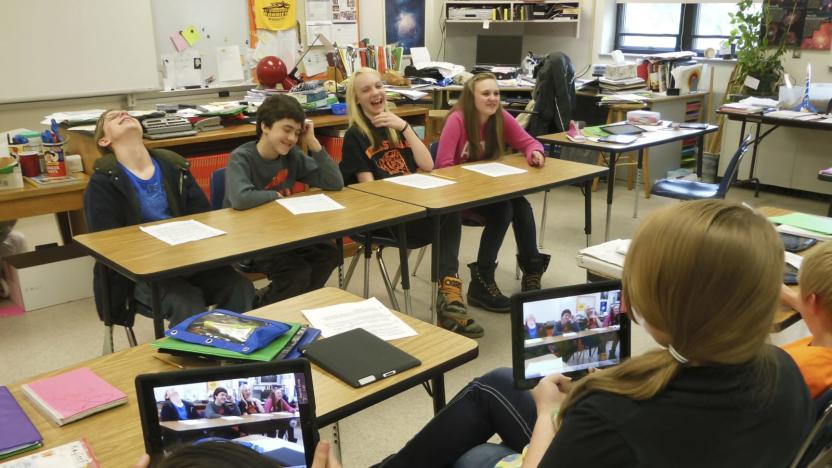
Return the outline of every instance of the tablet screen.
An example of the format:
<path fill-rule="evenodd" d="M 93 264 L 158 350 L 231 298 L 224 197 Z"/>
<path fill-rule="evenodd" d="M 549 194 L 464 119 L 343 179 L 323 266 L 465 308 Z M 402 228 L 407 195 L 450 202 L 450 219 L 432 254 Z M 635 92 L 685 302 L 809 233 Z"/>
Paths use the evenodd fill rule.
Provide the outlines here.
<path fill-rule="evenodd" d="M 316 437 L 313 424 L 308 423 L 314 416 L 314 409 L 310 407 L 310 389 L 305 372 L 265 373 L 234 373 L 235 366 L 221 368 L 226 375 L 205 375 L 206 378 L 188 378 L 188 373 L 181 373 L 184 378 L 177 382 L 166 379 L 145 383 L 140 397 L 143 416 L 143 426 L 146 422 L 151 430 L 145 430 L 145 438 L 149 437 L 157 455 L 167 455 L 178 446 L 220 439 L 232 441 L 248 447 L 276 460 L 283 466 L 307 466 L 307 447 L 312 454 Z"/>
<path fill-rule="evenodd" d="M 589 369 L 607 367 L 620 363 L 622 358 L 629 357 L 629 330 L 626 316 L 621 313 L 621 289 L 612 289 L 558 297 L 542 298 L 538 300 L 522 301 L 522 323 L 515 324 L 515 380 L 522 375 L 518 387 L 532 387 L 540 378 L 553 373 L 572 375 L 585 372 Z"/>

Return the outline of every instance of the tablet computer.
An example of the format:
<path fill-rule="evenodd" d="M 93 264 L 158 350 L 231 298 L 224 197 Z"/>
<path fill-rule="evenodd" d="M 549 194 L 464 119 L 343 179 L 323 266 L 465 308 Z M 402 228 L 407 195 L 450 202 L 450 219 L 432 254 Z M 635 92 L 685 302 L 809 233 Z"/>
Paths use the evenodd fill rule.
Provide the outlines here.
<path fill-rule="evenodd" d="M 645 132 L 642 128 L 628 123 L 621 124 L 602 126 L 601 129 L 606 132 L 613 135 L 635 135 L 640 134 Z"/>
<path fill-rule="evenodd" d="M 283 466 L 311 466 L 318 435 L 315 419 L 315 407 L 310 365 L 306 359 L 298 359 L 139 375 L 135 381 L 138 404 L 146 450 L 154 465 L 180 445 L 197 444 L 203 441 L 222 439 L 245 445 L 277 461 Z"/>
<path fill-rule="evenodd" d="M 523 389 L 534 387 L 541 378 L 552 373 L 559 373 L 575 378 L 586 374 L 590 368 L 601 368 L 615 365 L 630 356 L 630 324 L 628 318 L 621 310 L 621 281 L 605 281 L 527 292 L 514 295 L 511 299 L 512 359 L 515 387 Z"/>

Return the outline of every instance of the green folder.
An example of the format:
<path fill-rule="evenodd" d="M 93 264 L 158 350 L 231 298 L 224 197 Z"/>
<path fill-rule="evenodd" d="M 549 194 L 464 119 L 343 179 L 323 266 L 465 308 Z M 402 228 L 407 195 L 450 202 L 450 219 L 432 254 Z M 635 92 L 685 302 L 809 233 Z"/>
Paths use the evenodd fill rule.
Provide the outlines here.
<path fill-rule="evenodd" d="M 832 218 L 811 215 L 799 213 L 792 213 L 785 215 L 770 217 L 769 221 L 779 224 L 784 224 L 827 235 L 832 235 Z"/>
<path fill-rule="evenodd" d="M 245 354 L 233 351 L 202 345 L 187 342 L 168 337 L 162 338 L 152 343 L 150 345 L 164 351 L 179 355 L 186 354 L 191 354 L 222 359 L 238 361 L 259 361 L 266 362 L 271 361 L 283 350 L 300 328 L 301 324 L 289 322 L 284 322 L 291 327 L 286 333 L 267 346 L 249 354 Z"/>

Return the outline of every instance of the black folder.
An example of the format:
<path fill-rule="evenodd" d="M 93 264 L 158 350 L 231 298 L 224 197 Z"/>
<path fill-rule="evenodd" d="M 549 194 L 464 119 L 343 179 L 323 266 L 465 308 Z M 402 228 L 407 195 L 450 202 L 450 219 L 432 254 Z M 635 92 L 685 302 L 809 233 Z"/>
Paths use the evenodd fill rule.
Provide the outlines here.
<path fill-rule="evenodd" d="M 421 365 L 420 361 L 412 356 L 361 328 L 357 328 L 334 336 L 319 340 L 308 345 L 304 350 L 304 356 L 317 365 L 354 387 L 358 388 L 378 380 L 392 376 L 402 371 Z"/>

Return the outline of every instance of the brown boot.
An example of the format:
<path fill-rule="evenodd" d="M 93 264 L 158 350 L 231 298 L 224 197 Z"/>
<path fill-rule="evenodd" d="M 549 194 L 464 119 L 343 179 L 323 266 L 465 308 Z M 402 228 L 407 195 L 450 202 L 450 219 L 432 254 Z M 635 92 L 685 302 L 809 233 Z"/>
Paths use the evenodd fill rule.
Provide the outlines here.
<path fill-rule="evenodd" d="M 522 291 L 538 290 L 541 289 L 541 282 L 542 274 L 547 270 L 551 257 L 550 255 L 540 253 L 531 257 L 522 257 L 518 254 L 518 263 L 523 274 L 521 282 L 521 287 Z"/>
<path fill-rule="evenodd" d="M 441 280 L 437 302 L 438 318 L 442 327 L 459 334 L 472 338 L 478 338 L 484 336 L 484 329 L 472 319 L 468 316 L 467 311 L 462 295 L 462 282 L 457 276 L 447 276 Z"/>

